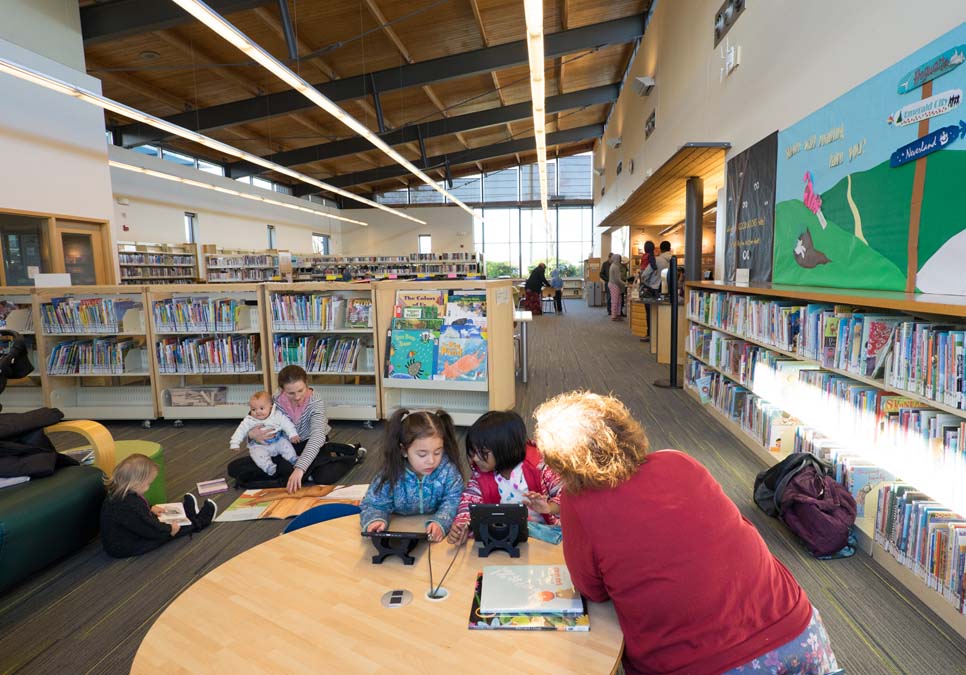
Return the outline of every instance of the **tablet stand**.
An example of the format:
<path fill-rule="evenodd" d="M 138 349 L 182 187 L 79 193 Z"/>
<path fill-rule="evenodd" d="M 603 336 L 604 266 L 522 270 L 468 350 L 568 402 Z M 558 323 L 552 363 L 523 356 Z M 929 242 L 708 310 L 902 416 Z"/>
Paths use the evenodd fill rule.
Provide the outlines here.
<path fill-rule="evenodd" d="M 521 552 L 516 544 L 520 539 L 520 527 L 518 523 L 502 524 L 495 524 L 491 529 L 491 522 L 482 522 L 479 526 L 479 539 L 480 547 L 478 553 L 479 557 L 488 557 L 491 552 L 498 550 L 506 551 L 512 558 L 519 558 Z"/>
<path fill-rule="evenodd" d="M 372 536 L 371 540 L 378 553 L 372 557 L 372 564 L 380 564 L 388 557 L 395 555 L 401 557 L 405 565 L 413 565 L 416 559 L 409 554 L 414 550 L 421 537 L 386 537 Z"/>

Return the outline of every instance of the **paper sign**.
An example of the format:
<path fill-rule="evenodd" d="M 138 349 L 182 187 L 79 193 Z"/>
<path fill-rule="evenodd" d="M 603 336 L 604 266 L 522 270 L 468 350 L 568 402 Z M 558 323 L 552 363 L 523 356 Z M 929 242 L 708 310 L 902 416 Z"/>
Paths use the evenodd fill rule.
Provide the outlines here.
<path fill-rule="evenodd" d="M 33 276 L 35 287 L 66 287 L 72 285 L 70 273 L 38 273 Z"/>
<path fill-rule="evenodd" d="M 505 304 L 510 302 L 510 288 L 496 288 L 495 299 L 497 304 Z"/>
<path fill-rule="evenodd" d="M 39 266 L 27 266 L 27 274 L 28 278 L 33 279 L 35 275 L 39 274 L 40 270 Z"/>
<path fill-rule="evenodd" d="M 735 282 L 747 284 L 749 282 L 750 272 L 750 268 L 737 268 L 735 271 Z"/>

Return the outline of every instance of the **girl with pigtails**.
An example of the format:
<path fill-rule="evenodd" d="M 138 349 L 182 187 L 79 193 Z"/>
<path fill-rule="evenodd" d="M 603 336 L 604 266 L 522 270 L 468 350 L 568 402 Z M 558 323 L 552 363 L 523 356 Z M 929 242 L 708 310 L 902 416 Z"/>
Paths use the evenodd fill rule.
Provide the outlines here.
<path fill-rule="evenodd" d="M 410 515 L 426 514 L 425 527 L 430 541 L 439 542 L 445 537 L 455 517 L 464 485 L 459 462 L 459 452 L 452 418 L 444 411 L 411 411 L 402 408 L 393 414 L 387 423 L 383 462 L 380 472 L 373 480 L 361 504 L 361 525 L 364 532 L 387 531 L 391 514 Z"/>

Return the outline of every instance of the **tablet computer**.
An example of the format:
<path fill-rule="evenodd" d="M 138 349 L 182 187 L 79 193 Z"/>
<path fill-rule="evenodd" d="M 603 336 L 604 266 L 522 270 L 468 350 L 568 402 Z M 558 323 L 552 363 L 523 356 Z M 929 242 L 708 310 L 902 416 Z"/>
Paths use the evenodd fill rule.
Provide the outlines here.
<path fill-rule="evenodd" d="M 470 516 L 470 526 L 475 538 L 481 542 L 487 539 L 503 540 L 508 544 L 514 545 L 528 540 L 528 508 L 522 504 L 471 504 L 469 508 Z"/>

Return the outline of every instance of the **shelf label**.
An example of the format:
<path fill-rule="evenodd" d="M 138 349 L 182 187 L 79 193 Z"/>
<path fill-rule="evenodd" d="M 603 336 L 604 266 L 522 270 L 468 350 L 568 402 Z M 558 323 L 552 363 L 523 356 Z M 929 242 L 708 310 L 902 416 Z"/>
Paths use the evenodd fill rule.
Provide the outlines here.
<path fill-rule="evenodd" d="M 398 279 L 397 274 L 389 274 L 388 277 L 390 279 Z"/>
<path fill-rule="evenodd" d="M 334 281 L 339 279 L 338 275 L 328 274 L 324 276 L 327 281 Z"/>
<path fill-rule="evenodd" d="M 458 275 L 454 273 L 448 273 L 447 276 L 448 279 L 454 279 L 458 278 Z"/>

